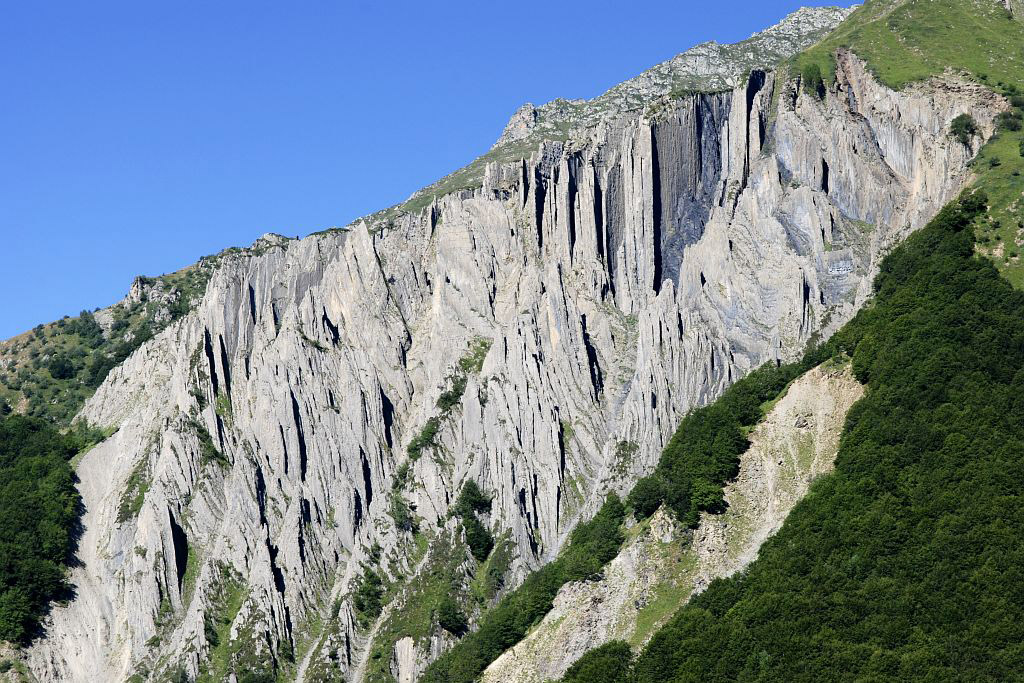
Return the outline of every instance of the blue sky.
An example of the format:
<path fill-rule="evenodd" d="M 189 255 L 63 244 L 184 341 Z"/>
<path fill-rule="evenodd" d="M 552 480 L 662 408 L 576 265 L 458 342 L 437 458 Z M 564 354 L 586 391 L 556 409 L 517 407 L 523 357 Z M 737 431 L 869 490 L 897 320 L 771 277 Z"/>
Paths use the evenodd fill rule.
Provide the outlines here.
<path fill-rule="evenodd" d="M 0 109 L 0 287 L 6 295 L 0 322 L 0 339 L 85 308 L 109 305 L 124 295 L 134 275 L 170 272 L 231 245 L 246 245 L 266 231 L 303 236 L 388 206 L 487 151 L 509 116 L 522 102 L 596 96 L 611 86 L 705 39 L 734 43 L 771 24 L 801 4 L 796 0 L 719 0 L 715 2 L 475 2 L 230 2 L 87 2 L 6 2 L 0 10 L 0 79 L 5 104 Z"/>

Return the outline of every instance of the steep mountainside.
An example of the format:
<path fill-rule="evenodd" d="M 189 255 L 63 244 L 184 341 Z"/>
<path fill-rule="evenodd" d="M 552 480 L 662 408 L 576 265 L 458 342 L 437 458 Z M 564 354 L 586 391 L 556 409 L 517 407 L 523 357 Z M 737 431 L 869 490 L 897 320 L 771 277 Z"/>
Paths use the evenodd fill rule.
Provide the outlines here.
<path fill-rule="evenodd" d="M 593 516 L 606 492 L 625 492 L 651 469 L 682 417 L 764 362 L 792 359 L 851 319 L 867 299 L 882 256 L 957 195 L 971 176 L 968 164 L 1008 103 L 982 85 L 951 72 L 895 90 L 880 82 L 853 51 L 840 50 L 826 97 L 773 66 L 818 40 L 848 14 L 841 9 L 806 10 L 736 47 L 702 45 L 589 103 L 556 104 L 512 119 L 493 155 L 415 196 L 406 204 L 350 226 L 293 241 L 271 236 L 217 260 L 201 298 L 108 373 L 76 418 L 113 433 L 83 456 L 77 470 L 85 511 L 71 602 L 53 608 L 43 637 L 24 653 L 35 676 L 42 681 L 285 680 L 413 680 L 496 600 L 564 547 L 577 521 Z M 965 145 L 948 134 L 951 120 L 970 111 L 980 134 Z M 469 480 L 491 499 L 467 512 L 454 502 Z M 467 540 L 468 516 L 484 531 Z"/>

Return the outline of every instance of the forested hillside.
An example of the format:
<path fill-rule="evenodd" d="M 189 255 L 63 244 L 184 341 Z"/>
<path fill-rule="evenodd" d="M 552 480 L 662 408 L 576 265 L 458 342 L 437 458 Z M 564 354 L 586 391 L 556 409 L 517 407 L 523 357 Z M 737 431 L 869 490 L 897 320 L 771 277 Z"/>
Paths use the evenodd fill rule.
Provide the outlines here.
<path fill-rule="evenodd" d="M 64 435 L 44 420 L 17 415 L 0 416 L 0 640 L 23 641 L 34 634 L 49 602 L 66 591 L 65 568 L 70 563 L 79 511 L 79 499 L 69 459 L 99 438 L 99 434 L 81 427 Z"/>

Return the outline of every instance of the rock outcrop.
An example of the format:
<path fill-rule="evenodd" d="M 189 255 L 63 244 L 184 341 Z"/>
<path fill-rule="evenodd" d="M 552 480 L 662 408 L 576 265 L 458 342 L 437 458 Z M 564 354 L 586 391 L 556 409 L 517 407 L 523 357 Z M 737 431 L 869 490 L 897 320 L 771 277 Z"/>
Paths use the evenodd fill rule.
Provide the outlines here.
<path fill-rule="evenodd" d="M 681 530 L 663 510 L 631 530 L 629 540 L 598 581 L 570 583 L 561 589 L 548 616 L 519 644 L 501 656 L 484 672 L 483 683 L 540 683 L 561 678 L 572 663 L 588 650 L 616 638 L 640 647 L 671 614 L 692 595 L 703 590 L 712 579 L 733 574 L 754 560 L 762 543 L 778 530 L 790 510 L 807 492 L 813 480 L 832 469 L 846 413 L 864 391 L 846 365 L 834 366 L 830 363 L 802 375 L 787 390 L 750 435 L 751 446 L 742 457 L 738 478 L 725 487 L 727 511 L 720 515 L 703 514 L 696 530 Z"/>
<path fill-rule="evenodd" d="M 777 24 L 735 44 L 722 44 L 711 41 L 693 47 L 590 100 L 555 100 L 536 108 L 528 102 L 513 115 L 495 147 L 531 138 L 537 141 L 565 137 L 569 131 L 582 127 L 594 127 L 602 121 L 613 120 L 624 113 L 640 111 L 657 98 L 687 90 L 710 92 L 731 90 L 743 84 L 751 70 L 764 69 L 777 64 L 811 46 L 825 36 L 852 12 L 853 8 L 829 7 L 804 7 L 790 14 Z"/>
<path fill-rule="evenodd" d="M 840 55 L 837 86 L 821 100 L 771 72 L 755 71 L 728 91 L 659 97 L 640 111 L 606 119 L 563 140 L 541 143 L 527 159 L 487 165 L 481 187 L 443 196 L 417 215 L 397 213 L 293 241 L 268 240 L 246 252 L 222 257 L 197 308 L 143 345 L 109 375 L 79 417 L 118 431 L 86 454 L 77 469 L 86 510 L 72 602 L 54 609 L 44 638 L 27 653 L 31 668 L 43 681 L 145 680 L 176 671 L 224 675 L 231 666 L 325 679 L 351 670 L 370 646 L 350 597 L 370 555 L 393 590 L 416 571 L 417 539 L 410 530 L 458 529 L 448 511 L 464 480 L 472 478 L 494 496 L 489 521 L 515 548 L 505 583 L 510 585 L 556 554 L 577 519 L 592 513 L 604 490 L 624 491 L 652 466 L 681 416 L 760 363 L 796 356 L 807 343 L 838 329 L 866 299 L 881 253 L 924 222 L 963 186 L 973 152 L 946 134 L 952 117 L 969 110 L 987 134 L 1003 102 L 979 86 L 944 77 L 895 93 L 878 84 L 854 55 Z M 422 661 L 402 644 L 402 661 Z"/>

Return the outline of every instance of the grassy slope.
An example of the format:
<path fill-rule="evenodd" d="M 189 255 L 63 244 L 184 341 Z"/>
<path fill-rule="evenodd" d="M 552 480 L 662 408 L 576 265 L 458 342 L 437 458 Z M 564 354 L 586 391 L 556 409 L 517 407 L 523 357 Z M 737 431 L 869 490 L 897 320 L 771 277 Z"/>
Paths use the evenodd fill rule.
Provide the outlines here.
<path fill-rule="evenodd" d="M 1005 95 L 1024 90 L 1024 22 L 1013 17 L 996 0 L 870 0 L 858 9 L 825 40 L 794 59 L 795 73 L 800 73 L 806 64 L 817 63 L 828 81 L 834 79 L 835 63 L 832 56 L 838 48 L 848 48 L 865 60 L 878 79 L 891 88 L 899 89 L 941 73 L 949 67 Z M 1019 151 L 1024 132 L 1004 131 L 983 149 L 973 167 L 977 177 L 973 186 L 985 190 L 990 199 L 990 213 L 978 219 L 979 251 L 991 257 L 1004 276 L 1018 288 L 1024 286 L 1024 264 L 1020 257 L 1024 236 L 1024 204 L 1022 200 L 1024 161 Z M 993 158 L 1000 162 L 999 166 L 990 165 Z"/>
<path fill-rule="evenodd" d="M 989 195 L 989 213 L 977 220 L 978 251 L 989 257 L 1007 280 L 1018 289 L 1024 288 L 1024 262 L 1020 259 L 1024 242 L 1024 150 L 1024 131 L 1012 131 L 1004 130 L 986 144 L 972 165 L 976 176 L 974 186 L 984 190 Z"/>
<path fill-rule="evenodd" d="M 794 59 L 798 66 L 815 61 L 830 78 L 834 77 L 835 65 L 832 55 L 837 48 L 849 48 L 866 61 L 879 80 L 893 89 L 901 89 L 910 83 L 941 73 L 948 67 L 967 72 L 985 83 L 1019 83 L 1024 73 L 1024 24 L 1014 20 L 996 0 L 868 0 L 823 41 Z"/>
<path fill-rule="evenodd" d="M 191 303 L 202 295 L 210 273 L 209 267 L 192 266 L 181 271 L 159 278 L 164 285 L 179 292 L 180 304 L 171 309 L 149 302 L 132 305 L 118 304 L 110 308 L 114 323 L 113 329 L 107 334 L 96 336 L 82 333 L 79 323 L 83 316 L 69 317 L 47 324 L 39 325 L 32 330 L 0 343 L 0 404 L 5 402 L 18 412 L 66 425 L 102 380 L 111 367 L 121 361 L 143 342 L 172 321 L 184 315 Z M 55 357 L 65 359 L 71 366 L 70 377 L 55 372 L 50 364 Z M 162 308 L 169 317 L 164 324 L 156 323 L 157 311 Z"/>

